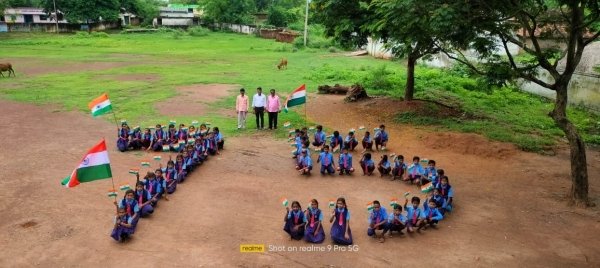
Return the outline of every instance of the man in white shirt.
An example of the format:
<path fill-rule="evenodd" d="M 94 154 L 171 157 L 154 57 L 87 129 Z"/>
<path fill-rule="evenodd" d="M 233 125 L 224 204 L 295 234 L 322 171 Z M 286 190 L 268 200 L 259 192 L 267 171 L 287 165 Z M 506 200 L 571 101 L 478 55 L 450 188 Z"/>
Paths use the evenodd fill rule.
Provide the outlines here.
<path fill-rule="evenodd" d="M 257 92 L 253 97 L 252 106 L 254 110 L 256 117 L 256 121 L 257 129 L 264 129 L 264 112 L 266 104 L 266 96 L 262 93 L 262 89 L 263 88 L 259 87 L 257 88 Z"/>

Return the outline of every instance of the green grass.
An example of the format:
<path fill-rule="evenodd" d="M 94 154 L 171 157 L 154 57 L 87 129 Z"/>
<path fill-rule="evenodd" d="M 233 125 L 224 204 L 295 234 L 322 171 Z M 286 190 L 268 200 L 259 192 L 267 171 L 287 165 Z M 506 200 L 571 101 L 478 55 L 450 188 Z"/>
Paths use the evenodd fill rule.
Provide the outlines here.
<path fill-rule="evenodd" d="M 8 99 L 39 104 L 60 104 L 67 110 L 77 110 L 88 113 L 87 102 L 103 92 L 108 92 L 113 103 L 118 117 L 143 126 L 175 119 L 179 122 L 210 121 L 228 135 L 235 135 L 235 120 L 212 113 L 198 118 L 186 117 L 167 118 L 158 114 L 153 104 L 177 95 L 176 86 L 206 83 L 240 84 L 253 94 L 255 88 L 261 86 L 265 89 L 275 88 L 283 96 L 305 82 L 309 91 L 315 92 L 318 85 L 363 83 L 371 95 L 385 95 L 398 98 L 403 95 L 405 69 L 402 63 L 378 60 L 368 57 L 349 57 L 331 52 L 327 49 L 296 49 L 291 45 L 244 35 L 199 31 L 192 35 L 176 31 L 162 31 L 158 33 L 134 34 L 92 35 L 79 34 L 70 36 L 45 34 L 0 34 L 0 58 L 21 58 L 28 64 L 55 66 L 101 62 L 122 62 L 124 66 L 91 71 L 57 72 L 28 77 L 19 72 L 19 66 L 14 66 L 18 76 L 10 79 L 0 79 L 0 96 Z M 469 117 L 445 119 L 418 116 L 410 113 L 396 116 L 399 122 L 421 125 L 438 125 L 456 131 L 480 133 L 494 140 L 511 142 L 526 150 L 538 151 L 555 144 L 563 135 L 547 115 L 553 105 L 544 99 L 507 88 L 492 90 L 479 84 L 477 79 L 446 71 L 418 66 L 416 73 L 417 97 L 439 101 L 464 110 Z M 599 117 L 578 109 L 572 109 L 568 112 L 587 142 L 600 145 L 600 132 Z M 98 75 L 152 74 L 158 77 L 157 81 L 118 81 Z M 211 108 L 233 108 L 235 99 L 234 95 L 210 104 Z M 302 121 L 299 114 L 293 112 L 281 115 L 281 122 L 290 121 L 296 128 Z M 275 66 L 283 56 L 289 60 L 288 71 L 278 71 Z"/>

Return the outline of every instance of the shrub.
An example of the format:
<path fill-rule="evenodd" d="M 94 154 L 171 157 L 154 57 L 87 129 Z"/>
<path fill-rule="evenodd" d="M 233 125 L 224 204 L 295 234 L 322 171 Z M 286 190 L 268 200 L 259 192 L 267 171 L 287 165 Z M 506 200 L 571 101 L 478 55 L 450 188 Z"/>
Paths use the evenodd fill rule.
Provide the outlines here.
<path fill-rule="evenodd" d="M 97 38 L 107 38 L 110 36 L 105 32 L 92 32 L 91 36 Z"/>
<path fill-rule="evenodd" d="M 207 36 L 210 32 L 210 30 L 209 29 L 198 26 L 196 27 L 192 27 L 188 29 L 188 34 L 191 36 L 198 37 Z"/>

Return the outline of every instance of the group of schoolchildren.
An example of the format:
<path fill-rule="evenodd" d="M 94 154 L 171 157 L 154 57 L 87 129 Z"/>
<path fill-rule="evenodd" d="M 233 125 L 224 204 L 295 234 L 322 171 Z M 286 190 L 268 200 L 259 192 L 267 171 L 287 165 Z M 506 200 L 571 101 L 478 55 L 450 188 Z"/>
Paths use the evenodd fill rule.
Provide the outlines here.
<path fill-rule="evenodd" d="M 300 129 L 296 129 L 293 137 L 290 137 L 294 142 L 293 158 L 296 159 L 296 169 L 303 175 L 310 175 L 313 168 L 313 163 L 309 146 L 314 146 L 314 152 L 320 152 L 316 163 L 320 165 L 320 173 L 333 175 L 336 171 L 341 175 L 351 175 L 354 171 L 352 155 L 348 152 L 355 150 L 358 146 L 359 142 L 355 135 L 355 130 L 350 130 L 345 138 L 340 135 L 339 131 L 334 131 L 332 135 L 327 136 L 321 125 L 315 126 L 314 141 L 311 143 L 307 128 Z M 363 171 L 363 175 L 372 175 L 375 168 L 375 164 L 370 153 L 365 151 L 373 151 L 373 144 L 377 151 L 385 151 L 387 143 L 389 138 L 384 125 L 380 125 L 380 127 L 375 129 L 375 134 L 373 138 L 370 132 L 366 131 L 361 141 L 363 149 L 363 153 L 359 163 Z M 337 168 L 333 153 L 340 152 L 338 159 L 338 163 Z M 377 166 L 384 168 L 389 166 L 389 162 L 382 162 Z"/>
<path fill-rule="evenodd" d="M 149 171 L 142 180 L 138 180 L 135 186 L 135 190 L 131 189 L 126 191 L 123 199 L 115 203 L 117 212 L 111 237 L 117 241 L 122 242 L 131 236 L 135 231 L 139 218 L 148 216 L 152 214 L 160 199 L 169 200 L 169 196 L 175 192 L 178 184 L 183 182 L 190 173 L 207 161 L 209 156 L 219 154 L 224 146 L 224 139 L 216 126 L 212 131 L 203 124 L 198 132 L 191 128 L 184 132 L 183 123 L 178 131 L 174 132 L 174 136 L 183 141 L 181 143 L 170 138 L 174 125 L 170 124 L 168 132 L 163 132 L 161 125 L 156 125 L 156 131 L 152 135 L 148 128 L 142 139 L 143 142 L 139 149 L 159 151 L 174 151 L 178 153 L 174 161 L 169 159 L 166 168 L 162 168 L 162 163 L 154 172 Z M 129 130 L 125 122 L 120 130 L 119 139 L 121 139 L 121 132 Z M 135 143 L 140 139 L 126 139 L 130 143 Z M 161 157 L 158 156 L 154 159 L 160 161 Z M 151 136 L 148 140 L 145 135 Z"/>
<path fill-rule="evenodd" d="M 422 192 L 427 193 L 427 197 L 420 209 L 421 198 L 413 195 L 409 206 L 407 198 L 404 207 L 394 203 L 392 207 L 394 212 L 388 214 L 385 208 L 377 200 L 373 201 L 370 209 L 368 235 L 379 239 L 383 243 L 387 232 L 391 238 L 393 230 L 402 234 L 402 230 L 406 228 L 409 233 L 418 232 L 430 226 L 434 226 L 443 219 L 445 214 L 452 210 L 453 190 L 443 169 L 437 169 L 435 160 L 425 160 L 427 167 L 422 166 L 420 157 L 415 156 L 410 166 L 404 163 L 404 156 L 392 154 L 384 154 L 376 165 L 372 158 L 373 143 L 376 151 L 385 151 L 389 137 L 384 125 L 380 125 L 375 131 L 375 136 L 371 138 L 370 132 L 366 131 L 361 141 L 363 149 L 359 164 L 362 170 L 363 176 L 371 176 L 377 167 L 381 177 L 388 176 L 393 180 L 398 179 L 419 186 Z M 310 142 L 307 128 L 296 129 L 293 137 L 295 149 L 293 153 L 296 164 L 296 169 L 303 175 L 310 175 L 313 165 L 309 146 L 314 145 L 313 151 L 320 152 L 317 160 L 322 175 L 328 174 L 351 175 L 354 171 L 351 151 L 355 150 L 359 143 L 355 136 L 354 130 L 350 130 L 346 137 L 342 138 L 337 130 L 332 135 L 327 137 L 321 125 L 315 127 L 314 142 Z M 304 237 L 308 242 L 321 243 L 324 239 L 322 224 L 323 215 L 319 209 L 317 200 L 312 199 L 310 207 L 303 212 L 298 201 L 292 202 L 291 210 L 287 208 L 284 230 L 291 235 L 292 239 L 300 240 Z M 352 244 L 352 236 L 349 225 L 350 215 L 344 198 L 339 198 L 331 215 L 331 237 L 335 243 L 345 245 Z M 337 159 L 337 168 L 333 153 L 341 151 Z"/>
<path fill-rule="evenodd" d="M 224 142 L 223 136 L 220 132 L 218 127 L 213 128 L 211 132 L 206 123 L 200 124 L 198 129 L 192 124 L 187 128 L 184 124 L 180 124 L 178 128 L 175 127 L 175 123 L 171 122 L 166 130 L 161 124 L 157 124 L 152 133 L 151 128 L 145 128 L 143 133 L 139 126 L 135 127 L 131 129 L 126 122 L 122 122 L 121 128 L 118 129 L 117 149 L 122 152 L 129 150 L 168 151 L 180 152 L 187 148 L 187 145 L 200 143 L 212 150 L 219 150 L 215 147 L 222 146 Z"/>

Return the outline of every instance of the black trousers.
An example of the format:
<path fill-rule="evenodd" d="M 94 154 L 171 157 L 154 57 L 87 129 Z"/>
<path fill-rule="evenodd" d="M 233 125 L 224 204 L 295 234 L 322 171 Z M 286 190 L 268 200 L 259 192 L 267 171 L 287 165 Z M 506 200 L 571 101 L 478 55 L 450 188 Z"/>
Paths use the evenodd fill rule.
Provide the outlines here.
<path fill-rule="evenodd" d="M 278 112 L 268 112 L 269 128 L 269 129 L 273 129 L 273 128 L 277 129 L 277 126 Z"/>
<path fill-rule="evenodd" d="M 264 112 L 265 108 L 263 107 L 255 107 L 256 123 L 258 129 L 260 129 L 264 128 Z"/>

